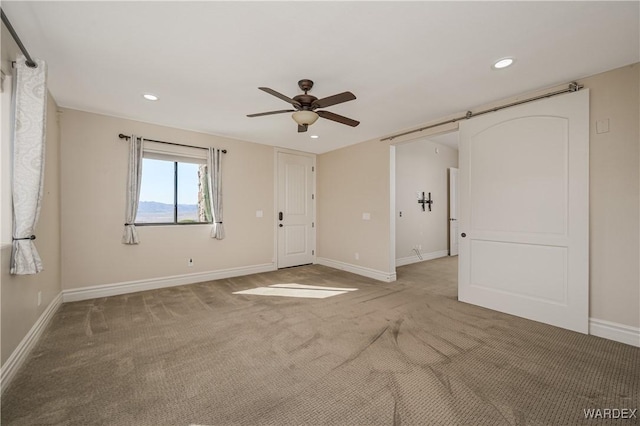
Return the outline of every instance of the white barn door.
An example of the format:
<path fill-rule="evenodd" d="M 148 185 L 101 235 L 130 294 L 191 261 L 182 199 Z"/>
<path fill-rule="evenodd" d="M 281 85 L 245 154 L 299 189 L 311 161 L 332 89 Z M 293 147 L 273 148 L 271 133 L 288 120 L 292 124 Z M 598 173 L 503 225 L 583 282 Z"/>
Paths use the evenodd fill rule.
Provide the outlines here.
<path fill-rule="evenodd" d="M 459 300 L 522 317 L 588 334 L 589 174 L 589 91 L 585 90 L 529 103 L 470 119 L 460 123 L 459 208 Z"/>

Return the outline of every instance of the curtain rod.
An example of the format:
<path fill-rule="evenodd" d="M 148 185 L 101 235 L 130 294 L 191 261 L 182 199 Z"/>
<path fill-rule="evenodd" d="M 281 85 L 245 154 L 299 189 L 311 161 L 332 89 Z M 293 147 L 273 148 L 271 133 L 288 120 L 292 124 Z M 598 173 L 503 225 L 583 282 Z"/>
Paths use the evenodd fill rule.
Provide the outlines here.
<path fill-rule="evenodd" d="M 188 147 L 190 148 L 203 149 L 207 150 L 208 148 L 197 146 L 182 144 L 171 142 L 162 141 L 144 138 L 141 138 L 147 141 L 165 144 L 177 146 Z M 132 137 L 121 133 L 118 135 L 120 139 L 124 139 L 128 140 Z M 226 149 L 224 149 L 220 151 L 224 154 L 228 153 Z"/>
<path fill-rule="evenodd" d="M 522 104 L 550 97 L 569 92 L 575 92 L 583 88 L 584 86 L 580 85 L 576 82 L 571 82 L 567 88 L 552 92 L 542 95 L 514 102 L 474 113 L 470 111 L 467 111 L 465 116 L 455 118 L 417 129 L 398 134 L 381 139 L 380 141 L 391 141 L 396 138 L 440 126 L 446 124 L 454 123 L 461 120 L 470 118 L 488 113 L 497 111 Z"/>
<path fill-rule="evenodd" d="M 26 65 L 31 68 L 37 68 L 37 64 L 33 61 L 27 50 L 19 37 L 2 9 L 0 7 L 0 13 L 2 22 L 4 23 L 11 35 L 26 58 Z"/>

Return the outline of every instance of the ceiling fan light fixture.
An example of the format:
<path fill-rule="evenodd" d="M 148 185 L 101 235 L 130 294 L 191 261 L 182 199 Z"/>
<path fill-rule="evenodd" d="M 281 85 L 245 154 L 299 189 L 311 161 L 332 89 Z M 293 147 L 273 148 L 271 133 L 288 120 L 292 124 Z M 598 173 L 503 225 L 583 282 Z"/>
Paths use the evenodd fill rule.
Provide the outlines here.
<path fill-rule="evenodd" d="M 318 114 L 312 111 L 304 110 L 300 110 L 302 111 L 297 111 L 292 114 L 292 118 L 297 124 L 301 126 L 306 125 L 312 125 L 319 118 Z"/>
<path fill-rule="evenodd" d="M 352 93 L 347 91 L 319 99 L 312 95 L 307 94 L 313 86 L 313 81 L 306 79 L 298 81 L 298 86 L 305 93 L 291 98 L 267 87 L 259 87 L 259 89 L 286 102 L 296 109 L 279 110 L 253 114 L 248 114 L 247 117 L 257 117 L 276 114 L 288 113 L 292 113 L 292 119 L 298 124 L 297 129 L 298 133 L 304 133 L 308 131 L 308 127 L 316 122 L 319 117 L 328 120 L 353 127 L 358 126 L 361 122 L 324 110 L 324 108 L 350 101 L 355 100 L 356 96 Z M 318 108 L 322 109 L 315 112 Z"/>

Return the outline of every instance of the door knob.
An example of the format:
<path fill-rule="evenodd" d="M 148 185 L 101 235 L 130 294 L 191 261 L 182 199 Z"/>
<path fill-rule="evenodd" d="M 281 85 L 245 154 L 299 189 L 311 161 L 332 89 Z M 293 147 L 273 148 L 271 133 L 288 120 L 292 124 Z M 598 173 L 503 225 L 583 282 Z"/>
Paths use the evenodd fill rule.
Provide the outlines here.
<path fill-rule="evenodd" d="M 283 224 L 279 224 L 279 227 L 283 227 L 284 225 Z"/>
<path fill-rule="evenodd" d="M 283 219 L 283 212 L 279 212 L 278 216 L 280 221 L 284 220 Z"/>
<path fill-rule="evenodd" d="M 461 233 L 461 237 L 463 238 L 466 237 L 466 233 Z"/>

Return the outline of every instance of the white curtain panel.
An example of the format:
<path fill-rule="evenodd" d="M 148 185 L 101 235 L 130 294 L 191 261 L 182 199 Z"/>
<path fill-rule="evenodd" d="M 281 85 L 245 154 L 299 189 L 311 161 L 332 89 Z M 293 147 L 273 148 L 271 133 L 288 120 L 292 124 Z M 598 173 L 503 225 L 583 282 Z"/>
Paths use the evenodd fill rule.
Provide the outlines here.
<path fill-rule="evenodd" d="M 129 149 L 129 158 L 126 197 L 125 224 L 122 239 L 122 244 L 132 245 L 139 244 L 139 238 L 136 228 L 134 224 L 137 212 L 139 202 L 142 173 L 143 145 L 143 139 L 132 135 L 129 140 L 130 144 Z"/>
<path fill-rule="evenodd" d="M 221 167 L 221 158 L 223 154 L 221 149 L 209 148 L 207 158 L 208 180 L 209 199 L 211 203 L 211 209 L 213 213 L 213 218 L 214 222 L 211 233 L 211 237 L 220 240 L 225 239 L 225 233 L 223 225 L 223 213 Z"/>
<path fill-rule="evenodd" d="M 17 275 L 37 274 L 43 270 L 42 262 L 34 243 L 34 234 L 39 215 L 43 193 L 45 152 L 47 90 L 46 85 L 46 65 L 44 61 L 34 60 L 38 66 L 32 69 L 26 65 L 26 58 L 21 54 L 16 61 L 15 99 L 15 119 L 13 137 L 13 171 L 12 184 L 13 218 L 13 240 L 10 273 Z"/>

